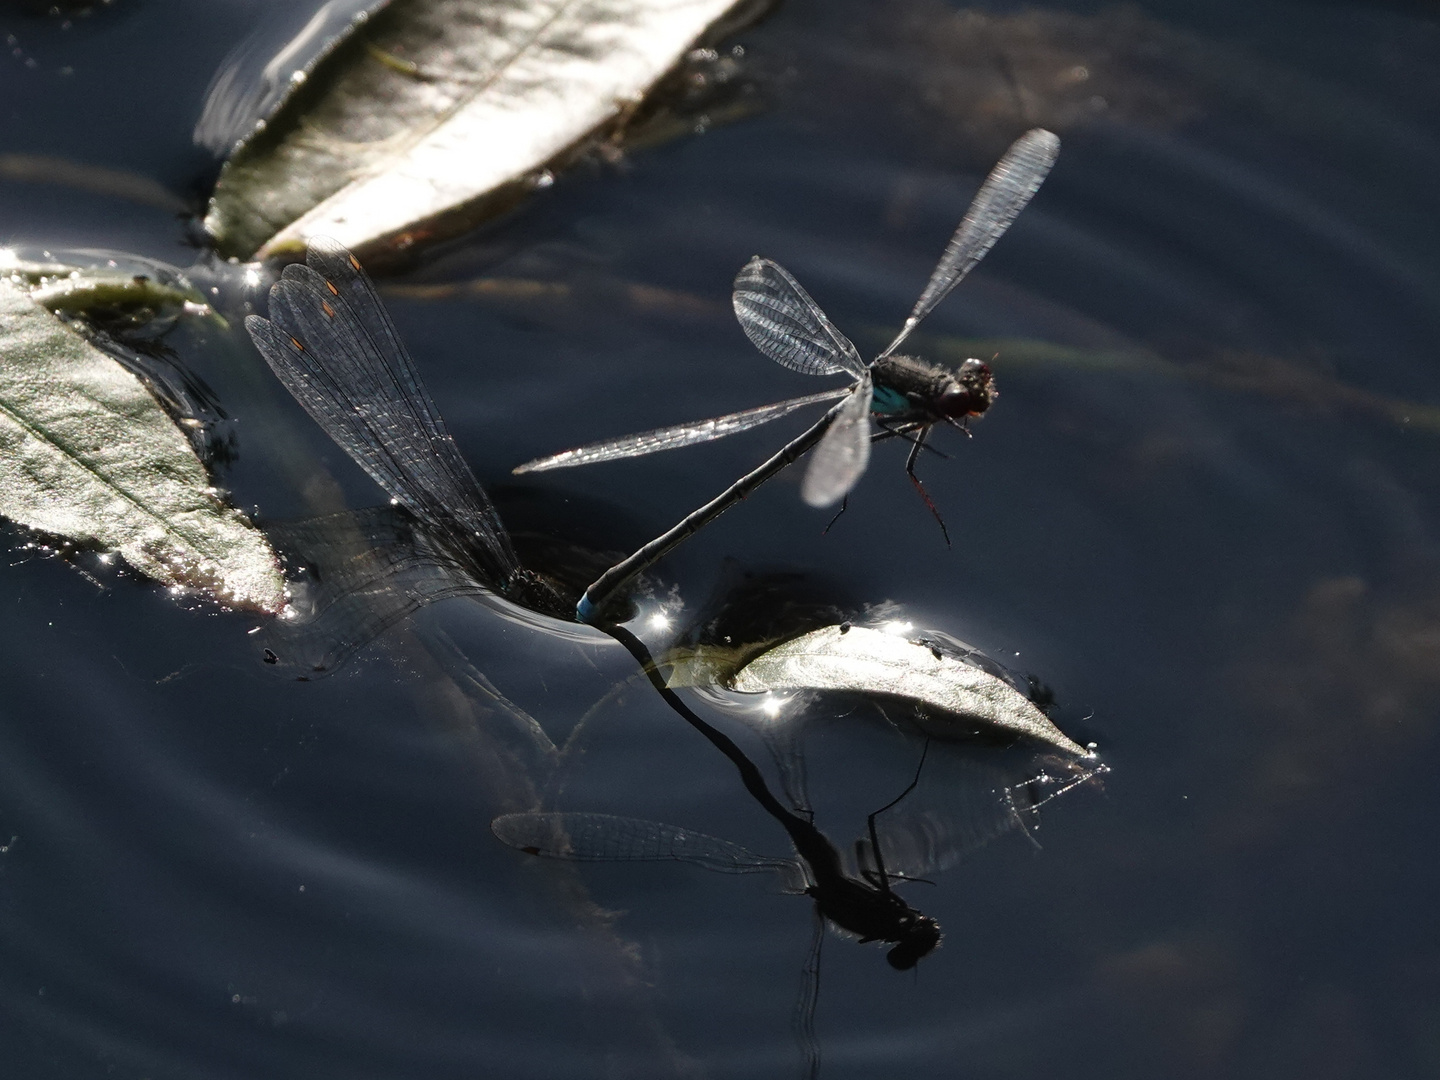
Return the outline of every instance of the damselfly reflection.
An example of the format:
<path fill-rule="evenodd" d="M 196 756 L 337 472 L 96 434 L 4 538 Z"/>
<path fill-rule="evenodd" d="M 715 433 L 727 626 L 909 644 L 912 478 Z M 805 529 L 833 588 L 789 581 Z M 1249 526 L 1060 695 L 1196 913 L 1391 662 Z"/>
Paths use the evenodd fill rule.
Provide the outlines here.
<path fill-rule="evenodd" d="M 634 457 L 709 441 L 752 429 L 819 401 L 844 399 L 780 452 L 598 581 L 580 603 L 579 618 L 587 622 L 612 592 L 815 446 L 802 486 L 802 496 L 811 506 L 826 507 L 846 497 L 868 465 L 871 441 L 898 436 L 911 444 L 905 471 L 944 531 L 944 523 L 914 469 L 932 427 L 942 423 L 968 431 L 968 419 L 983 415 L 998 394 L 990 367 L 979 359 L 968 359 L 956 371 L 920 358 L 895 352 L 918 326 L 991 249 L 1038 190 L 1059 152 L 1059 140 L 1053 133 L 1035 128 L 1016 141 L 988 175 L 896 338 L 869 364 L 784 267 L 755 256 L 734 280 L 733 307 L 744 333 L 760 351 L 780 365 L 808 375 L 851 375 L 852 387 L 798 398 L 723 416 L 590 444 L 520 465 L 517 474 Z M 872 432 L 872 416 L 881 431 Z"/>
<path fill-rule="evenodd" d="M 725 873 L 779 872 L 792 890 L 813 898 L 818 916 L 863 943 L 882 942 L 893 944 L 886 957 L 891 966 L 906 971 L 940 944 L 939 924 L 906 903 L 891 887 L 904 876 L 886 870 L 875 819 L 909 793 L 909 788 L 892 803 L 869 816 L 869 845 L 860 847 L 869 861 L 850 874 L 839 851 L 812 822 L 785 809 L 774 797 L 758 800 L 787 831 L 799 859 L 779 859 L 760 856 L 739 845 L 712 836 L 655 822 L 595 813 L 525 813 L 502 815 L 491 823 L 497 838 L 530 854 L 587 861 L 682 861 Z"/>
<path fill-rule="evenodd" d="M 353 255 L 331 239 L 312 238 L 305 263 L 288 266 L 270 292 L 269 317 L 247 316 L 246 329 L 278 378 L 329 436 L 423 527 L 439 561 L 455 563 L 469 572 L 470 579 L 525 607 L 562 618 L 571 614 L 551 583 L 521 566 L 498 513 L 461 455 L 374 288 Z"/>
<path fill-rule="evenodd" d="M 909 970 L 940 944 L 940 925 L 905 902 L 891 886 L 902 877 L 885 868 L 876 820 L 906 797 L 917 784 L 920 773 L 898 797 L 868 816 L 869 847 L 857 843 L 858 872 L 849 872 L 839 851 L 813 823 L 807 806 L 788 811 L 771 792 L 758 768 L 731 739 L 695 714 L 659 679 L 643 645 L 619 627 L 612 631 L 641 662 L 654 685 L 677 712 L 737 767 L 746 790 L 787 832 L 798 859 L 766 858 L 723 839 L 655 822 L 603 814 L 534 812 L 502 815 L 492 822 L 492 830 L 500 840 L 530 854 L 590 861 L 683 861 L 726 873 L 780 872 L 792 891 L 809 896 L 815 903 L 816 924 L 793 1024 L 811 1078 L 819 1076 L 820 1048 L 814 1029 L 814 1012 L 818 994 L 821 950 L 827 924 L 866 943 L 878 941 L 892 944 L 886 959 L 896 970 Z"/>
<path fill-rule="evenodd" d="M 900 735 L 899 745 L 914 772 L 909 783 L 883 806 L 868 813 L 863 836 L 845 851 L 821 831 L 810 803 L 804 752 L 798 741 L 788 741 L 783 751 L 764 734 L 778 769 L 788 807 L 772 791 L 758 766 L 729 736 L 699 716 L 679 697 L 643 646 L 621 626 L 610 630 L 636 657 L 654 687 L 681 717 L 733 763 L 747 792 L 786 833 L 794 853 L 790 858 L 762 855 L 722 837 L 650 820 L 592 812 L 540 811 L 499 816 L 491 825 L 498 839 L 529 854 L 593 862 L 678 861 L 729 874 L 776 872 L 788 890 L 812 899 L 817 922 L 795 1018 L 796 1033 L 813 1077 L 818 1075 L 819 1047 L 813 1024 L 819 977 L 819 957 L 826 927 L 864 942 L 888 942 L 888 963 L 899 971 L 912 968 L 940 944 L 940 926 L 899 894 L 903 883 L 929 879 L 994 837 L 1014 829 L 1031 832 L 1039 806 L 1104 771 L 1098 764 L 1067 759 L 1042 746 L 1012 744 L 1002 747 L 980 741 L 952 745 Z M 849 758 L 842 798 L 854 800 L 880 759 L 863 753 L 858 760 Z M 899 728 L 876 729 L 862 721 L 858 729 L 880 734 L 888 746 Z M 567 744 L 565 756 L 570 757 L 578 730 Z M 877 742 L 856 743 L 875 750 Z"/>
<path fill-rule="evenodd" d="M 839 930 L 863 942 L 893 943 L 887 958 L 893 968 L 908 969 L 939 945 L 938 923 L 904 902 L 893 886 L 939 874 L 996 837 L 1016 829 L 1029 833 L 1037 822 L 1040 806 L 1104 774 L 1105 766 L 987 747 L 943 748 L 935 743 L 931 754 L 952 756 L 941 774 L 954 786 L 907 813 L 894 813 L 914 787 L 868 817 L 866 832 L 847 855 L 810 821 L 811 811 L 791 812 L 776 802 L 757 800 L 787 830 L 796 854 L 791 858 L 762 855 L 733 842 L 690 829 L 637 818 L 590 812 L 533 812 L 502 815 L 491 826 L 500 840 L 530 854 L 592 862 L 675 861 L 729 874 L 776 872 L 787 891 L 812 897 L 818 913 Z"/>

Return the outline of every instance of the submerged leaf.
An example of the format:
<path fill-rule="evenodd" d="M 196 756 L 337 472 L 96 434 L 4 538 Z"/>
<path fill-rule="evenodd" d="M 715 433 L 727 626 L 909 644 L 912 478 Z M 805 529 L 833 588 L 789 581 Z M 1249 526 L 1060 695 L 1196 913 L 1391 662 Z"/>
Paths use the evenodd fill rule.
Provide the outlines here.
<path fill-rule="evenodd" d="M 233 606 L 276 612 L 283 606 L 283 583 L 274 554 L 263 535 L 217 497 L 189 442 L 138 378 L 31 299 L 26 288 L 0 277 L 0 514 L 26 526 L 120 553 L 134 568 L 164 583 L 204 591 Z"/>
<path fill-rule="evenodd" d="M 731 688 L 750 694 L 781 690 L 830 690 L 901 698 L 927 713 L 926 731 L 932 734 L 943 734 L 940 717 L 978 721 L 989 729 L 1021 736 L 1079 757 L 1090 753 L 1064 735 L 1031 700 L 1008 682 L 929 640 L 913 640 L 885 631 L 845 624 L 824 627 L 784 642 L 750 661 L 732 678 Z"/>
<path fill-rule="evenodd" d="M 262 257 L 303 246 L 308 237 L 324 234 L 365 255 L 465 230 L 548 179 L 548 168 L 563 164 L 590 138 L 626 116 L 645 93 L 735 7 L 754 8 L 754 3 L 714 0 L 395 0 L 328 55 L 274 118 L 236 151 L 221 173 L 205 224 L 224 254 Z"/>

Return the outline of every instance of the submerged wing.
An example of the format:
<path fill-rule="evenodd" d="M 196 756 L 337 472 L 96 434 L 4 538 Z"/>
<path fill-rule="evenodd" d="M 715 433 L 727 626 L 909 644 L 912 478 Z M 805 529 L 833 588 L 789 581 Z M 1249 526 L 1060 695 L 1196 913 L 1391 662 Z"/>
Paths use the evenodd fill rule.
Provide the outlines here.
<path fill-rule="evenodd" d="M 847 495 L 867 467 L 870 451 L 870 413 L 873 394 L 872 382 L 867 372 L 845 402 L 813 455 L 802 483 L 801 494 L 806 503 L 817 508 L 831 505 Z"/>
<path fill-rule="evenodd" d="M 737 318 L 748 338 L 764 354 L 781 365 L 806 374 L 824 375 L 845 372 L 858 378 L 867 368 L 852 343 L 833 326 L 819 307 L 787 271 L 772 261 L 757 256 L 747 263 L 735 279 L 732 302 Z"/>
<path fill-rule="evenodd" d="M 789 874 L 799 871 L 795 860 L 763 857 L 733 842 L 659 822 L 595 813 L 534 812 L 501 815 L 492 821 L 492 831 L 504 843 L 533 854 L 584 861 L 682 861 L 725 873 L 745 873 L 773 871 Z"/>
<path fill-rule="evenodd" d="M 305 265 L 289 265 L 270 292 L 269 319 L 249 315 L 245 323 L 256 346 L 292 395 L 326 431 L 391 497 L 433 528 L 464 531 L 469 548 L 476 551 L 501 584 L 516 570 L 517 562 L 499 517 L 457 448 L 373 287 L 350 253 L 331 239 L 311 239 Z"/>
<path fill-rule="evenodd" d="M 288 617 L 270 621 L 262 636 L 280 665 L 308 678 L 331 672 L 397 622 L 427 604 L 458 595 L 472 595 L 493 587 L 494 583 L 477 580 L 473 569 L 459 560 L 443 541 L 437 541 L 405 508 L 389 504 L 292 522 L 271 523 L 265 532 L 287 560 Z"/>
<path fill-rule="evenodd" d="M 850 391 L 841 389 L 806 396 L 701 421 L 624 436 L 589 444 L 525 463 L 511 470 L 516 475 L 640 456 L 710 441 L 745 431 L 780 418 L 808 405 L 839 399 Z"/>
<path fill-rule="evenodd" d="M 928 283 L 898 336 L 881 355 L 889 356 L 910 333 L 949 293 L 989 251 L 1035 194 L 1047 175 L 1059 152 L 1059 138 L 1051 132 L 1037 128 L 1028 132 L 1015 142 L 992 170 L 977 194 L 959 227 L 947 246 Z"/>

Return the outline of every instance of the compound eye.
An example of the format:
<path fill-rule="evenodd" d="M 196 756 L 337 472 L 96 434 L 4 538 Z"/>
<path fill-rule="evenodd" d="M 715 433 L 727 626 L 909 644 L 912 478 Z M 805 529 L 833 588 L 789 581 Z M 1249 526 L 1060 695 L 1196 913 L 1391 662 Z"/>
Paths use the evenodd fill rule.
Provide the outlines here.
<path fill-rule="evenodd" d="M 977 359 L 972 358 L 964 361 L 959 370 L 961 377 L 980 377 L 988 380 L 992 375 L 991 370 L 987 364 Z"/>
<path fill-rule="evenodd" d="M 975 409 L 975 396 L 970 389 L 959 387 L 941 394 L 936 403 L 940 415 L 957 418 L 971 414 Z"/>

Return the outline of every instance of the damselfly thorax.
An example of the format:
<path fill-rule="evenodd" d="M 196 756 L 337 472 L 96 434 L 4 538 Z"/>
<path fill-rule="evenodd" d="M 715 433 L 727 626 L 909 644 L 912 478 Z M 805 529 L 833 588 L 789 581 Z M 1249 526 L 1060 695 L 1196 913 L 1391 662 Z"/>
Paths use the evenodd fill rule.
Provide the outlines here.
<path fill-rule="evenodd" d="M 975 359 L 968 359 L 956 370 L 914 356 L 892 355 L 877 360 L 870 369 L 874 384 L 871 411 L 883 426 L 906 425 L 925 427 L 940 423 L 964 424 L 968 418 L 982 416 L 999 394 L 989 365 Z"/>

